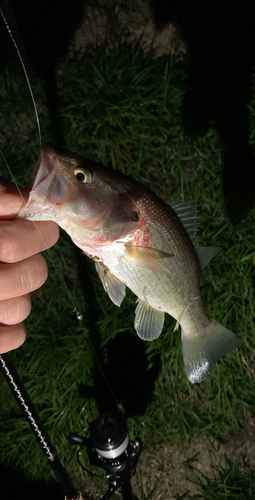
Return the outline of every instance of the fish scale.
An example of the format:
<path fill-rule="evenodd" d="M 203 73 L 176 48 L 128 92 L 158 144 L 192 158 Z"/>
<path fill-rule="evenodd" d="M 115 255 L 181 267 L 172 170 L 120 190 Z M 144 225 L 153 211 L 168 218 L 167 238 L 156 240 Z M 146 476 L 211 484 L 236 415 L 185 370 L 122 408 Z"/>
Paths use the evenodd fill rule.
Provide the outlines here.
<path fill-rule="evenodd" d="M 150 229 L 151 236 L 150 247 L 173 254 L 173 257 L 161 259 L 162 272 L 157 272 L 135 264 L 131 265 L 125 258 L 126 250 L 124 241 L 122 257 L 114 252 L 115 245 L 105 248 L 103 255 L 103 262 L 111 271 L 120 280 L 139 298 L 154 308 L 168 313 L 177 320 L 181 317 L 184 310 L 189 308 L 181 320 L 187 324 L 186 332 L 194 331 L 194 321 L 197 329 L 197 321 L 193 318 L 204 312 L 199 292 L 199 278 L 200 272 L 198 260 L 194 249 L 175 216 L 167 205 L 157 211 L 152 198 L 146 195 L 136 205 L 144 219 L 145 223 Z M 195 304 L 191 304 L 195 297 L 199 297 Z M 139 242 L 142 246 L 144 242 L 142 237 Z M 152 222 L 156 217 L 158 217 L 158 222 Z M 118 246 L 122 244 L 118 241 Z"/>

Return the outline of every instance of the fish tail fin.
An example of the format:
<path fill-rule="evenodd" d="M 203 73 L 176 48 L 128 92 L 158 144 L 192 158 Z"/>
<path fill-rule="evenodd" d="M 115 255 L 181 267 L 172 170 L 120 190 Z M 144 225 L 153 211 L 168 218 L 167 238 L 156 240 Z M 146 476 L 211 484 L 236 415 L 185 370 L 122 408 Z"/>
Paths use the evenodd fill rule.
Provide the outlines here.
<path fill-rule="evenodd" d="M 224 327 L 214 319 L 209 319 L 210 323 L 203 331 L 193 335 L 187 335 L 182 329 L 182 351 L 184 363 L 184 367 L 188 378 L 192 383 L 199 383 L 207 377 L 218 360 L 234 349 L 240 346 L 242 341 L 230 330 Z"/>

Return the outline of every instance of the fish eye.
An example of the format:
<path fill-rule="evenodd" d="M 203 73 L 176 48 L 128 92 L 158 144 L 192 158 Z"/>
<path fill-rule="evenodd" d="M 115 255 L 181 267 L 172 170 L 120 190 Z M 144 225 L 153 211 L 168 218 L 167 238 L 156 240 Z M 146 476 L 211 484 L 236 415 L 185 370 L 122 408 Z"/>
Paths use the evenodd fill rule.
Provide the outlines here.
<path fill-rule="evenodd" d="M 90 171 L 82 167 L 78 167 L 74 169 L 74 175 L 78 181 L 86 184 L 91 182 L 92 180 L 92 176 Z"/>

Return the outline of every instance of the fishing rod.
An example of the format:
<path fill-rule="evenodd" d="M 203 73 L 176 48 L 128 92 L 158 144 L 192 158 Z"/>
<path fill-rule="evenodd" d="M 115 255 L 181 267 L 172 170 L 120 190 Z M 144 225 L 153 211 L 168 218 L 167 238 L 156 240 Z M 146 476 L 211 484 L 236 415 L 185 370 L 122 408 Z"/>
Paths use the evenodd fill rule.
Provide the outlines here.
<path fill-rule="evenodd" d="M 70 479 L 63 465 L 58 456 L 55 448 L 27 392 L 23 383 L 10 359 L 9 355 L 6 353 L 0 355 L 0 368 L 16 400 L 24 414 L 46 458 L 61 486 L 65 494 L 65 498 L 68 500 L 82 500 L 82 496 L 77 492 Z"/>
<path fill-rule="evenodd" d="M 126 423 L 122 415 L 117 413 L 105 413 L 92 422 L 85 437 L 72 433 L 69 435 L 68 440 L 70 444 L 80 445 L 77 455 L 77 459 L 80 466 L 89 473 L 95 475 L 81 464 L 79 460 L 79 453 L 82 446 L 86 447 L 90 463 L 104 469 L 106 473 L 106 477 L 109 483 L 108 490 L 101 500 L 109 500 L 116 490 L 122 487 L 122 492 L 126 499 L 131 499 L 131 495 L 132 491 L 130 483 L 131 477 L 135 474 L 138 461 L 142 448 L 142 442 L 140 438 L 136 437 L 134 441 L 130 442 L 128 433 Z M 65 496 L 65 500 L 83 500 L 82 494 L 77 491 L 68 475 L 46 430 L 30 398 L 23 383 L 10 359 L 9 355 L 6 353 L 0 355 L 0 368 L 17 402 L 24 414 L 52 470 L 61 486 Z"/>

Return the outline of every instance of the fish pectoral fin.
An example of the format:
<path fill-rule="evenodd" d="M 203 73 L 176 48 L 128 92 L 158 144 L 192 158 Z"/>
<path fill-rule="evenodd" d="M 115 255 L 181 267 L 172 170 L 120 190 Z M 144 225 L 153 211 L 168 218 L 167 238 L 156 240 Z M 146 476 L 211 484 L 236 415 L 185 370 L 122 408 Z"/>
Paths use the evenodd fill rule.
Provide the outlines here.
<path fill-rule="evenodd" d="M 103 285 L 104 289 L 107 293 L 112 301 L 115 305 L 120 306 L 125 296 L 126 291 L 126 287 L 119 279 L 114 276 L 108 268 L 101 263 L 95 262 L 95 266 Z"/>
<path fill-rule="evenodd" d="M 138 336 L 142 339 L 148 341 L 154 340 L 160 336 L 163 327 L 164 321 L 164 317 L 165 313 L 151 307 L 145 302 L 139 299 L 135 312 L 135 321 L 134 326 Z"/>
<path fill-rule="evenodd" d="M 182 329 L 182 351 L 185 371 L 190 382 L 195 383 L 199 383 L 204 380 L 211 371 L 218 360 L 225 355 L 241 345 L 241 340 L 232 332 L 213 319 L 211 319 L 209 325 L 203 331 L 193 335 L 186 335 Z"/>
<path fill-rule="evenodd" d="M 123 257 L 121 257 L 129 261 L 138 266 L 144 267 L 153 271 L 154 272 L 169 272 L 167 268 L 160 262 L 160 258 L 161 259 L 169 258 L 174 256 L 174 254 L 168 253 L 157 249 L 139 246 L 135 247 L 126 243 L 125 247 L 129 250 L 128 254 Z"/>

